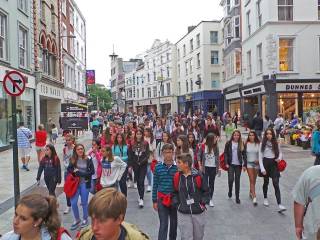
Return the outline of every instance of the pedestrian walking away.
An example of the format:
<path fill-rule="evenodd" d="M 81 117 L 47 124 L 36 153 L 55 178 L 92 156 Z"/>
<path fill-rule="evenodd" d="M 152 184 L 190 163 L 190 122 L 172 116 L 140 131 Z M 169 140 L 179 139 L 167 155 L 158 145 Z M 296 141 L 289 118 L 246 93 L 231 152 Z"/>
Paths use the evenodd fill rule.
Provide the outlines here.
<path fill-rule="evenodd" d="M 56 186 L 61 183 L 61 170 L 60 161 L 57 155 L 55 148 L 53 144 L 47 144 L 45 148 L 45 155 L 40 162 L 39 166 L 36 181 L 37 179 L 37 185 L 39 185 L 42 172 L 44 172 L 44 180 L 46 185 L 49 192 L 49 195 L 56 196 L 55 193 Z"/>
<path fill-rule="evenodd" d="M 231 136 L 231 139 L 225 144 L 224 155 L 225 164 L 228 169 L 228 184 L 229 188 L 228 197 L 232 199 L 232 194 L 233 184 L 235 181 L 235 189 L 236 203 L 240 205 L 240 197 L 239 199 L 240 191 L 240 180 L 242 168 L 245 172 L 247 164 L 246 154 L 241 136 L 241 134 L 239 130 L 235 130 Z"/>
<path fill-rule="evenodd" d="M 42 158 L 43 157 L 46 144 L 47 138 L 47 134 L 42 123 L 38 127 L 38 129 L 35 133 L 35 143 L 37 155 L 38 162 L 40 165 L 40 161 Z"/>
<path fill-rule="evenodd" d="M 273 183 L 276 198 L 278 207 L 279 214 L 287 210 L 281 203 L 281 194 L 279 185 L 280 173 L 278 169 L 277 164 L 282 158 L 282 153 L 274 132 L 272 128 L 268 128 L 264 133 L 260 146 L 259 153 L 259 162 L 261 173 L 263 177 L 264 181 L 263 186 L 264 202 L 264 206 L 268 207 L 269 205 L 267 195 L 269 182 L 269 178 L 271 178 Z"/>
<path fill-rule="evenodd" d="M 21 169 L 28 171 L 29 171 L 28 165 L 31 158 L 31 154 L 32 146 L 30 142 L 31 137 L 32 139 L 32 134 L 31 130 L 25 127 L 24 126 L 24 122 L 20 122 L 19 124 L 19 128 L 17 130 L 18 150 L 18 154 L 20 157 L 22 162 L 22 166 Z"/>
<path fill-rule="evenodd" d="M 176 207 L 172 205 L 173 183 L 173 177 L 177 171 L 177 167 L 174 163 L 173 157 L 174 151 L 173 145 L 167 142 L 162 148 L 163 162 L 159 162 L 156 166 L 154 173 L 154 180 L 152 194 L 153 207 L 158 213 L 160 224 L 158 235 L 158 240 L 164 240 L 168 239 L 171 240 L 175 240 L 177 235 L 177 211 Z M 170 222 L 169 238 L 167 237 L 168 233 L 169 220 Z"/>

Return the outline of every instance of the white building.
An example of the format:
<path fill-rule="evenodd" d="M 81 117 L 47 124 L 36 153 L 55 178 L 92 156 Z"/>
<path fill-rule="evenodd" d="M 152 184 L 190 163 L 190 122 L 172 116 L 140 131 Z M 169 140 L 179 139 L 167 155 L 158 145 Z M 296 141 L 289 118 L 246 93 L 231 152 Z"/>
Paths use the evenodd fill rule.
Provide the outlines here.
<path fill-rule="evenodd" d="M 74 36 L 75 36 L 73 45 L 75 54 L 74 55 L 76 60 L 75 69 L 75 74 L 74 78 L 75 82 L 75 89 L 78 94 L 78 102 L 87 102 L 86 95 L 86 21 L 83 15 L 74 0 L 72 0 L 72 5 L 74 9 Z"/>
<path fill-rule="evenodd" d="M 224 10 L 224 16 L 222 22 L 223 27 L 224 43 L 223 58 L 225 75 L 222 83 L 222 87 L 225 99 L 224 108 L 227 112 L 228 111 L 233 114 L 236 112 L 240 115 L 241 103 L 240 98 L 239 89 L 242 85 L 242 54 L 241 39 L 242 35 L 241 26 L 241 5 L 242 1 L 238 0 L 222 0 L 220 3 Z"/>
<path fill-rule="evenodd" d="M 221 91 L 221 85 L 223 74 L 223 57 L 222 52 L 223 38 L 221 28 L 221 21 L 202 21 L 196 26 L 188 27 L 188 33 L 184 36 L 176 43 L 177 53 L 177 87 L 179 112 L 185 112 L 187 113 L 196 111 L 211 112 L 218 112 L 221 114 L 223 110 L 223 99 Z"/>
<path fill-rule="evenodd" d="M 144 66 L 137 69 L 135 77 L 136 83 L 136 101 L 134 101 L 134 109 L 138 112 L 157 112 L 162 115 L 166 115 L 177 111 L 177 101 L 176 94 L 172 91 L 175 89 L 175 75 L 176 77 L 175 58 L 176 54 L 175 45 L 168 41 L 162 42 L 156 38 L 151 48 L 146 51 L 143 58 Z"/>
<path fill-rule="evenodd" d="M 252 116 L 258 110 L 274 119 L 278 112 L 283 113 L 287 119 L 292 113 L 297 114 L 301 117 L 305 114 L 313 107 L 319 106 L 320 102 L 320 39 L 319 35 L 320 31 L 320 21 L 319 1 L 309 0 L 302 1 L 284 0 L 270 0 L 266 1 L 258 0 L 244 0 L 241 9 L 243 22 L 242 27 L 243 86 L 240 90 L 242 105 L 242 111 L 247 113 Z"/>

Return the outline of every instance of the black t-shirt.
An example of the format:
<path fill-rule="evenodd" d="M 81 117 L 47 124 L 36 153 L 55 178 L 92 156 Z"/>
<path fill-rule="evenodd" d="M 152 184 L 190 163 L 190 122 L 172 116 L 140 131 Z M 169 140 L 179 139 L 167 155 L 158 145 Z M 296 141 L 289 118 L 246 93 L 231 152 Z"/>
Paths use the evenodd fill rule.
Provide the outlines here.
<path fill-rule="evenodd" d="M 124 227 L 121 225 L 120 228 L 121 230 L 120 235 L 118 239 L 119 240 L 125 240 L 125 239 L 127 235 L 127 233 Z M 96 240 L 95 236 L 93 236 L 91 240 Z"/>

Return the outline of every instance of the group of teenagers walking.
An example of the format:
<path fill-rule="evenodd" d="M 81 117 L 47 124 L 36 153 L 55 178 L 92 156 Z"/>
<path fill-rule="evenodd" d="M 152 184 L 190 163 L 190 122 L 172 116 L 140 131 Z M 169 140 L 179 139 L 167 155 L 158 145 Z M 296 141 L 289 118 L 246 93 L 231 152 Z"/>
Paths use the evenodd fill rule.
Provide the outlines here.
<path fill-rule="evenodd" d="M 235 185 L 235 202 L 240 205 L 240 176 L 243 171 L 247 171 L 250 183 L 250 195 L 253 205 L 258 205 L 255 188 L 257 176 L 263 177 L 263 185 L 264 205 L 269 206 L 267 194 L 269 181 L 271 177 L 280 213 L 287 209 L 281 204 L 281 197 L 279 185 L 280 173 L 277 166 L 277 162 L 282 159 L 282 154 L 273 129 L 267 129 L 264 133 L 261 142 L 255 131 L 250 131 L 247 139 L 244 141 L 239 130 L 234 130 L 226 143 L 223 151 L 219 150 L 218 144 L 221 138 L 221 126 L 209 116 L 205 121 L 205 126 L 202 132 L 199 127 L 200 123 L 198 119 L 194 119 L 187 127 L 177 117 L 170 128 L 160 117 L 153 122 L 147 119 L 142 123 L 131 121 L 125 125 L 120 122 L 107 122 L 106 127 L 101 135 L 96 136 L 92 141 L 91 148 L 86 152 L 84 145 L 76 142 L 74 136 L 70 134 L 65 135 L 65 145 L 63 153 L 64 176 L 66 180 L 70 174 L 79 178 L 77 188 L 73 195 L 67 197 L 67 207 L 63 213 L 68 214 L 71 207 L 74 218 L 74 222 L 69 229 L 73 230 L 86 227 L 88 223 L 88 202 L 90 193 L 94 195 L 102 189 L 111 188 L 121 191 L 127 197 L 127 188 L 132 181 L 138 190 L 138 207 L 143 209 L 145 191 L 152 192 L 153 209 L 159 214 L 160 223 L 158 239 L 176 239 L 178 226 L 181 234 L 181 239 L 204 239 L 206 205 L 214 207 L 214 192 L 215 178 L 221 174 L 221 168 L 227 170 L 228 176 L 228 189 L 227 196 L 231 199 L 233 195 L 233 185 Z M 45 181 L 50 195 L 55 195 L 55 189 L 57 184 L 61 183 L 61 172 L 60 161 L 53 145 L 49 143 L 45 149 L 45 155 L 40 162 L 37 178 L 39 182 L 43 171 Z M 81 205 L 84 218 L 80 219 L 78 201 L 81 197 Z M 145 179 L 149 183 L 145 189 Z M 221 162 L 221 153 L 224 157 Z"/>

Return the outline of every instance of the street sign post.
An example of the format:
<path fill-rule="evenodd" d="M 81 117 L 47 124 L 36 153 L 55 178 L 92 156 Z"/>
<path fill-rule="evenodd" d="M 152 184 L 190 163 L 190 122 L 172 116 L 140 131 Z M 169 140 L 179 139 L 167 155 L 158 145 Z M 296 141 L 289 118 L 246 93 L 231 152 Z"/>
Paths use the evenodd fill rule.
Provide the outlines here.
<path fill-rule="evenodd" d="M 11 141 L 13 144 L 13 164 L 14 186 L 14 196 L 15 205 L 16 207 L 18 203 L 20 198 L 19 171 L 19 163 L 18 154 L 17 131 L 17 126 L 16 103 L 16 97 L 21 95 L 24 91 L 26 86 L 26 82 L 24 76 L 23 78 L 22 74 L 16 71 L 9 71 L 5 76 L 3 80 L 3 87 L 6 93 L 11 96 L 12 102 L 12 124 L 13 138 Z"/>

